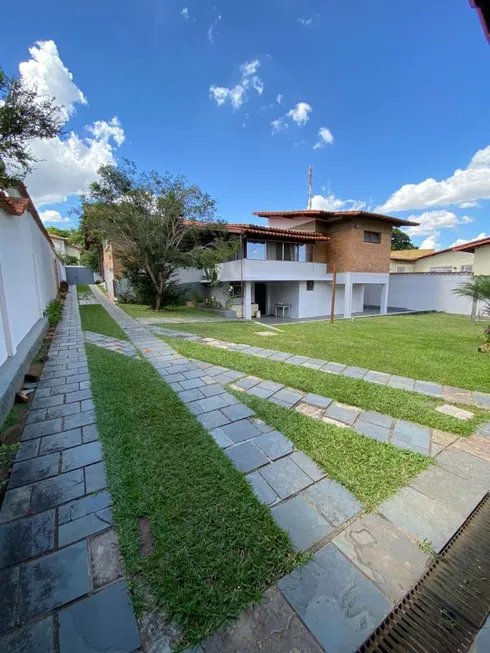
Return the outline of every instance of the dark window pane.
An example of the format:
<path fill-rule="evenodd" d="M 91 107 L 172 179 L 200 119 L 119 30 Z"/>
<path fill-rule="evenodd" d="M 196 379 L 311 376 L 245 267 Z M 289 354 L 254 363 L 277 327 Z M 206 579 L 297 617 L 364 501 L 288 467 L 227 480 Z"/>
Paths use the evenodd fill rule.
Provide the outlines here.
<path fill-rule="evenodd" d="M 267 260 L 278 261 L 283 260 L 283 243 L 275 241 L 267 241 Z"/>
<path fill-rule="evenodd" d="M 284 261 L 298 261 L 299 248 L 298 244 L 294 243 L 284 243 Z"/>
<path fill-rule="evenodd" d="M 364 231 L 364 242 L 377 244 L 381 243 L 381 233 L 377 232 L 368 231 Z"/>
<path fill-rule="evenodd" d="M 306 282 L 306 290 L 309 291 L 313 291 L 314 289 L 314 281 L 311 280 Z"/>

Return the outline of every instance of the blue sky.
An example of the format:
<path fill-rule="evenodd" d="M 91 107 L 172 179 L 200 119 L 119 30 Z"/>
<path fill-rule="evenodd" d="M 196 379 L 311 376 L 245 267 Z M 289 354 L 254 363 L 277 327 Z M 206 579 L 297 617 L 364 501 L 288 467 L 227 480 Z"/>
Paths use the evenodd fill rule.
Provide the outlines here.
<path fill-rule="evenodd" d="M 252 211 L 305 208 L 308 164 L 314 165 L 314 207 L 343 209 L 359 207 L 422 220 L 422 227 L 411 233 L 416 243 L 440 248 L 490 232 L 490 128 L 488 119 L 490 52 L 476 15 L 465 0 L 396 3 L 379 0 L 318 1 L 266 0 L 243 3 L 197 0 L 69 3 L 46 0 L 42 5 L 31 0 L 3 8 L 2 20 L 16 28 L 3 32 L 1 64 L 9 74 L 21 74 L 58 99 L 66 113 L 66 139 L 49 144 L 34 143 L 33 149 L 43 161 L 27 182 L 44 218 L 61 227 L 73 224 L 65 221 L 82 188 L 94 178 L 99 164 L 128 156 L 141 168 L 185 174 L 218 200 L 219 216 L 231 222 L 252 222 Z"/>

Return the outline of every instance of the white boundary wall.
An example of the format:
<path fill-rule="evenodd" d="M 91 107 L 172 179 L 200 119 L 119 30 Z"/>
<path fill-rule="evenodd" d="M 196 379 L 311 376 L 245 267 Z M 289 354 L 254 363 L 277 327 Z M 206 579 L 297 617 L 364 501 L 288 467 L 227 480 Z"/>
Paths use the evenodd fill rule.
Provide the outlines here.
<path fill-rule="evenodd" d="M 64 277 L 64 269 L 47 238 L 28 210 L 21 216 L 9 215 L 0 208 L 0 366 L 4 363 L 7 357 L 15 354 L 20 343 L 42 316 L 47 303 L 57 295 L 59 283 Z"/>
<path fill-rule="evenodd" d="M 390 307 L 406 308 L 412 310 L 429 310 L 444 311 L 448 313 L 467 315 L 471 315 L 472 303 L 470 299 L 457 296 L 453 292 L 460 284 L 471 280 L 472 274 L 430 273 L 396 273 L 390 275 L 389 294 L 388 303 Z"/>

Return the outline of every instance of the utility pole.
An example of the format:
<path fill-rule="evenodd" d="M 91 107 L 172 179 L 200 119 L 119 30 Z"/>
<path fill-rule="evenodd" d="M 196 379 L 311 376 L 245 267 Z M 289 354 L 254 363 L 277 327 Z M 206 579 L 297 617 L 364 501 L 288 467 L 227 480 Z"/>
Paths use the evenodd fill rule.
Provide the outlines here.
<path fill-rule="evenodd" d="M 307 207 L 309 211 L 312 207 L 312 195 L 313 173 L 313 166 L 311 165 L 309 166 L 308 183 L 308 203 Z"/>

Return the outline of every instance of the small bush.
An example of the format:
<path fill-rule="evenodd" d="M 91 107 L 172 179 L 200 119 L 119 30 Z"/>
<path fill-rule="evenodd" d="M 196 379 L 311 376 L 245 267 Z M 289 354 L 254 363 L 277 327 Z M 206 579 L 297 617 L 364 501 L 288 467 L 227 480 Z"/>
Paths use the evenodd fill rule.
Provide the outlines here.
<path fill-rule="evenodd" d="M 50 327 L 55 326 L 60 320 L 62 316 L 63 303 L 57 298 L 50 301 L 47 305 L 45 309 L 45 314 L 47 315 Z"/>
<path fill-rule="evenodd" d="M 61 281 L 60 285 L 59 290 L 61 293 L 67 293 L 69 290 L 69 284 L 66 282 L 68 281 Z"/>

